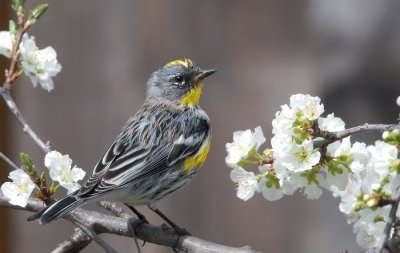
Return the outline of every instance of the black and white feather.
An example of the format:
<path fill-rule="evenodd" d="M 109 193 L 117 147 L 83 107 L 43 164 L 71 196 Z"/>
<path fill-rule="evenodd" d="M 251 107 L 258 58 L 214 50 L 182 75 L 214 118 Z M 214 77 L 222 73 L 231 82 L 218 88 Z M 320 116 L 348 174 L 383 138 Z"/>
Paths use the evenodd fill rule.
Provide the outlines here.
<path fill-rule="evenodd" d="M 156 201 L 187 184 L 196 175 L 197 169 L 186 173 L 182 168 L 185 159 L 196 154 L 206 144 L 210 141 L 210 120 L 204 111 L 198 107 L 181 107 L 167 101 L 154 103 L 151 99 L 145 103 L 140 111 L 130 118 L 114 142 L 99 161 L 95 167 L 92 174 L 85 184 L 76 192 L 50 206 L 40 216 L 40 222 L 45 223 L 63 216 L 73 209 L 86 203 L 106 199 L 117 200 L 134 205 L 154 205 Z"/>

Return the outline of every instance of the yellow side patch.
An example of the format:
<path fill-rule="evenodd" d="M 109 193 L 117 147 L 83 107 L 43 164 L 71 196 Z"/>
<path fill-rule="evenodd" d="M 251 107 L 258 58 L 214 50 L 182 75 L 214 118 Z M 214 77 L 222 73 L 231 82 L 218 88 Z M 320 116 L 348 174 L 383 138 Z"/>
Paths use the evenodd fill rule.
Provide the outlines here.
<path fill-rule="evenodd" d="M 202 166 L 206 159 L 209 152 L 210 144 L 210 142 L 209 142 L 204 146 L 203 146 L 201 150 L 198 153 L 187 158 L 186 159 L 184 163 L 184 168 L 185 172 L 189 172 L 193 169 L 200 168 L 198 167 Z"/>
<path fill-rule="evenodd" d="M 188 68 L 188 67 L 193 65 L 192 61 L 190 59 L 186 59 L 186 58 L 184 59 L 179 59 L 171 61 L 164 65 L 164 67 L 169 67 L 175 65 L 180 65 L 185 67 Z"/>
<path fill-rule="evenodd" d="M 184 106 L 193 106 L 198 104 L 201 96 L 202 92 L 203 83 L 199 82 L 191 89 L 182 96 L 181 101 L 181 105 Z"/>

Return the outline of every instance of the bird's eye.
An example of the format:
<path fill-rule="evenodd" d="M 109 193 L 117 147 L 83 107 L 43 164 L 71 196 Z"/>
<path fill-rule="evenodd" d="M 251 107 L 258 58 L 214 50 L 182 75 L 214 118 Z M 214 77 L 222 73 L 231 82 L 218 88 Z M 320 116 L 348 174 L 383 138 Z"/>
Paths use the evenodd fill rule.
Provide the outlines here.
<path fill-rule="evenodd" d="M 174 77 L 174 81 L 179 84 L 181 84 L 183 81 L 183 77 L 180 75 L 178 75 Z"/>

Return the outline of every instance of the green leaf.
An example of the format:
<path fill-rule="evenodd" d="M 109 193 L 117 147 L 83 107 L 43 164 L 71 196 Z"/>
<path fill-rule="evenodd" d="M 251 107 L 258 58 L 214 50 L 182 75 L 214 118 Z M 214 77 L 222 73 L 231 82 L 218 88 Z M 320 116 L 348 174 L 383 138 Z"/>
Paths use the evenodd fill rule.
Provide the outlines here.
<path fill-rule="evenodd" d="M 25 2 L 25 0 L 12 0 L 12 4 L 11 5 L 12 9 L 16 10 L 14 11 L 19 11 L 20 8 L 23 7 L 23 6 Z"/>
<path fill-rule="evenodd" d="M 21 152 L 20 154 L 20 158 L 21 164 L 25 167 L 28 172 L 33 172 L 35 169 L 35 167 L 32 161 L 32 160 L 28 154 Z"/>
<path fill-rule="evenodd" d="M 48 8 L 48 4 L 46 3 L 42 3 L 44 4 L 40 4 L 33 10 L 29 11 L 29 15 L 28 19 L 31 23 L 35 23 L 45 12 Z"/>
<path fill-rule="evenodd" d="M 314 166 L 311 170 L 305 171 L 303 173 L 299 174 L 306 179 L 309 185 L 313 184 L 319 185 L 319 180 L 318 182 L 317 175 L 319 174 L 319 170 L 318 166 Z"/>
<path fill-rule="evenodd" d="M 328 164 L 328 172 L 332 175 L 334 176 L 338 174 L 340 175 L 343 174 L 343 170 L 344 169 L 340 168 L 339 164 L 336 163 L 332 161 L 332 162 Z"/>
<path fill-rule="evenodd" d="M 374 223 L 381 222 L 385 221 L 384 217 L 382 215 L 379 215 L 375 216 L 373 221 Z"/>
<path fill-rule="evenodd" d="M 40 176 L 40 180 L 43 181 L 47 180 L 46 179 L 46 175 L 45 171 L 43 171 Z"/>
<path fill-rule="evenodd" d="M 274 173 L 270 173 L 266 175 L 266 187 L 269 189 L 273 187 L 277 189 L 279 189 L 281 187 L 279 181 L 279 180 Z"/>
<path fill-rule="evenodd" d="M 9 30 L 10 34 L 14 35 L 15 36 L 17 32 L 17 27 L 16 23 L 12 20 L 10 20 L 9 23 Z"/>
<path fill-rule="evenodd" d="M 236 164 L 240 167 L 245 167 L 251 165 L 256 165 L 259 163 L 255 161 L 245 160 L 247 159 L 242 159 Z"/>

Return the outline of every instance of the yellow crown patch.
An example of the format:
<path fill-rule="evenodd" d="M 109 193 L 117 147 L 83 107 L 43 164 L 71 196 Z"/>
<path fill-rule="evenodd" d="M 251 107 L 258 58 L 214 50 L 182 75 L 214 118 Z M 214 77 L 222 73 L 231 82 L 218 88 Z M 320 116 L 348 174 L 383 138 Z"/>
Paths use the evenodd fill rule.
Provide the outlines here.
<path fill-rule="evenodd" d="M 190 59 L 186 59 L 186 58 L 184 59 L 179 59 L 171 61 L 164 65 L 164 67 L 169 67 L 175 65 L 180 65 L 187 68 L 193 65 L 192 61 Z"/>

